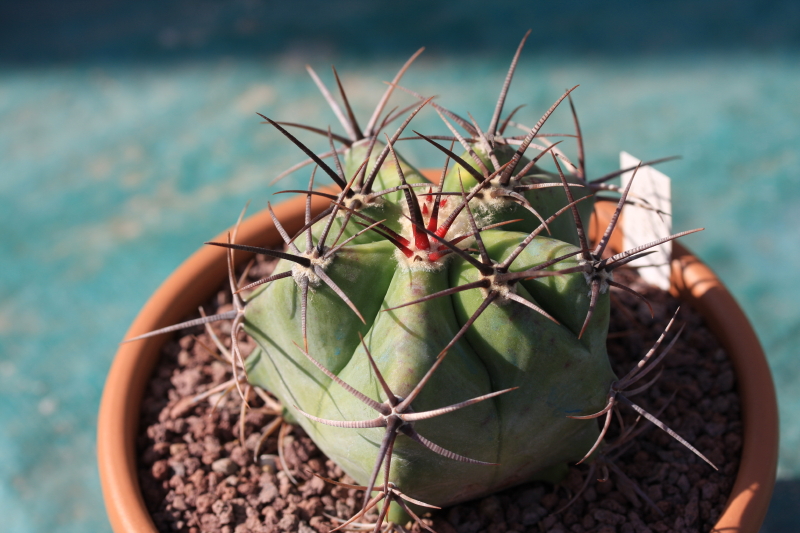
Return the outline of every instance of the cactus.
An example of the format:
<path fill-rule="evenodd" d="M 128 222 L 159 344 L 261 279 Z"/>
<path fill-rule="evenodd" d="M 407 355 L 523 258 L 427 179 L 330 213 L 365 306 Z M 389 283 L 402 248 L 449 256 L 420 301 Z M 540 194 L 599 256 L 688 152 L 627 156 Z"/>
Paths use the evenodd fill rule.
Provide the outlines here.
<path fill-rule="evenodd" d="M 290 237 L 272 214 L 286 245 L 284 252 L 235 243 L 235 232 L 227 243 L 207 243 L 227 248 L 230 267 L 235 250 L 267 254 L 280 260 L 270 276 L 241 289 L 230 274 L 235 310 L 193 321 L 189 325 L 232 318 L 232 360 L 235 386 L 256 386 L 271 392 L 323 451 L 363 486 L 365 510 L 384 497 L 415 517 L 413 505 L 443 506 L 470 499 L 535 478 L 553 479 L 568 462 L 587 460 L 601 443 L 617 401 L 629 401 L 623 392 L 649 372 L 653 348 L 639 367 L 619 381 L 612 371 L 604 348 L 609 319 L 609 287 L 632 291 L 613 280 L 613 270 L 647 253 L 646 248 L 698 230 L 676 234 L 645 246 L 609 257 L 603 255 L 629 190 L 622 190 L 614 218 L 596 247 L 590 247 L 584 228 L 592 209 L 592 192 L 618 189 L 605 183 L 621 171 L 591 181 L 586 178 L 580 125 L 575 117 L 579 164 L 573 165 L 554 143 L 538 144 L 546 120 L 565 99 L 576 116 L 568 89 L 523 137 L 503 137 L 516 109 L 501 121 L 504 102 L 526 35 L 516 52 L 487 130 L 397 84 L 419 50 L 394 78 L 365 129 L 361 130 L 334 69 L 345 108 L 344 113 L 313 71 L 308 69 L 344 126 L 346 134 L 263 118 L 309 156 L 314 166 L 307 191 L 286 191 L 328 197 L 331 206 L 315 216 L 307 205 L 305 229 Z M 413 117 L 427 107 L 435 109 L 452 133 L 450 137 L 416 135 L 446 155 L 439 186 L 433 186 L 394 149 Z M 408 108 L 378 121 L 390 96 L 397 87 L 421 99 L 392 136 L 379 134 Z M 283 127 L 302 127 L 329 137 L 331 151 L 319 157 Z M 341 190 L 336 195 L 312 190 L 318 173 L 326 173 Z M 245 359 L 238 350 L 237 334 L 242 329 L 256 341 L 258 347 Z M 536 165 L 542 159 L 553 161 L 555 172 L 546 172 Z M 456 141 L 465 149 L 460 156 L 453 151 Z M 602 431 L 594 418 L 606 415 Z M 184 323 L 145 336 L 175 330 Z"/>

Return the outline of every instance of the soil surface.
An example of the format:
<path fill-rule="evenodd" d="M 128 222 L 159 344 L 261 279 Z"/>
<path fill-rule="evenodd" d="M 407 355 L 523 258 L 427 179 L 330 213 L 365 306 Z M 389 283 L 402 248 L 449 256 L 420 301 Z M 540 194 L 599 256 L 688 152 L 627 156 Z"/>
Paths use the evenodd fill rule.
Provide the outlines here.
<path fill-rule="evenodd" d="M 709 531 L 722 512 L 737 472 L 742 441 L 739 401 L 731 363 L 698 314 L 684 305 L 664 345 L 683 324 L 685 330 L 661 365 L 663 372 L 654 385 L 631 399 L 664 422 L 720 468 L 717 472 L 652 423 L 639 420 L 632 437 L 619 444 L 619 417 L 612 422 L 604 450 L 594 465 L 571 465 L 567 477 L 556 486 L 541 482 L 525 484 L 488 497 L 426 514 L 423 521 L 439 533 L 568 532 L 628 533 Z M 203 401 L 192 402 L 194 397 L 231 379 L 232 375 L 211 338 L 202 328 L 195 328 L 167 342 L 143 400 L 138 447 L 140 481 L 146 502 L 159 531 L 250 533 L 275 532 L 326 533 L 359 511 L 363 492 L 327 484 L 310 472 L 348 483 L 354 482 L 318 450 L 301 428 L 277 421 L 276 402 L 245 388 L 251 409 L 244 416 L 244 446 L 240 440 L 242 404 L 237 390 L 216 392 Z M 648 297 L 656 318 L 638 297 L 614 289 L 608 351 L 616 374 L 623 377 L 654 344 L 679 304 L 669 295 L 641 284 L 633 271 L 618 271 L 614 277 Z M 229 290 L 224 287 L 205 308 L 207 315 L 231 309 Z M 255 281 L 270 272 L 273 264 L 260 257 L 247 276 Z M 229 346 L 230 322 L 213 324 L 223 345 Z M 638 414 L 625 405 L 620 409 L 626 429 L 631 428 Z M 240 342 L 245 356 L 254 346 L 243 334 Z M 377 518 L 375 511 L 360 520 L 363 529 Z M 404 529 L 421 532 L 419 523 Z M 266 427 L 274 431 L 262 439 Z"/>

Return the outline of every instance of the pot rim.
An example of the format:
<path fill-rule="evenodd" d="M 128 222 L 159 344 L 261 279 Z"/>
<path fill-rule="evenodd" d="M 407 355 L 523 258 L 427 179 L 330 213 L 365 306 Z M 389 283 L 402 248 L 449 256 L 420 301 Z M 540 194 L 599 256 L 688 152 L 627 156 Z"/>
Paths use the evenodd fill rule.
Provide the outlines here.
<path fill-rule="evenodd" d="M 731 358 L 736 374 L 741 403 L 743 426 L 743 441 L 739 471 L 724 510 L 712 531 L 757 532 L 766 516 L 775 482 L 778 456 L 778 415 L 775 389 L 766 358 L 756 335 L 744 313 L 722 283 L 710 269 L 680 244 L 674 243 L 670 292 L 698 309 Z M 134 343 L 120 345 L 109 372 L 102 396 L 98 418 L 97 445 L 98 464 L 103 495 L 110 523 L 115 532 L 157 533 L 139 487 L 135 445 L 142 397 L 167 336 L 159 336 Z M 225 248 L 205 246 L 191 256 L 167 278 L 146 303 L 126 333 L 127 338 L 175 323 L 210 297 L 226 274 Z M 265 210 L 242 222 L 237 240 L 256 246 L 276 246 L 282 241 L 269 212 Z M 293 234 L 303 227 L 306 197 L 299 196 L 275 206 L 274 211 L 288 233 Z M 609 204 L 597 204 L 590 228 L 595 231 L 610 217 L 613 207 Z M 314 195 L 311 207 L 318 212 L 327 207 L 329 200 Z M 613 248 L 621 243 L 621 235 L 616 231 L 609 245 Z M 237 263 L 248 259 L 252 254 L 238 252 Z M 215 238 L 224 242 L 228 231 Z"/>

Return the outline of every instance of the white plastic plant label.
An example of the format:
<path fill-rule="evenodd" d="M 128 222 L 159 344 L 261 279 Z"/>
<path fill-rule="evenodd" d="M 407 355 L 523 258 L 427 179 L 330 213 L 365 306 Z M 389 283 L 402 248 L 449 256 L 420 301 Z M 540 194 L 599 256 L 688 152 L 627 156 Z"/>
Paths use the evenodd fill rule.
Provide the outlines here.
<path fill-rule="evenodd" d="M 628 204 L 624 207 L 622 220 L 623 240 L 623 249 L 627 250 L 670 235 L 672 231 L 671 182 L 669 177 L 649 166 L 638 169 L 628 196 Z M 672 242 L 666 242 L 652 249 L 654 253 L 636 260 L 630 265 L 638 268 L 640 276 L 647 282 L 665 290 L 669 289 L 670 265 Z M 620 168 L 634 167 L 641 161 L 623 150 L 620 154 Z M 621 175 L 621 187 L 625 188 L 633 176 L 633 170 Z"/>

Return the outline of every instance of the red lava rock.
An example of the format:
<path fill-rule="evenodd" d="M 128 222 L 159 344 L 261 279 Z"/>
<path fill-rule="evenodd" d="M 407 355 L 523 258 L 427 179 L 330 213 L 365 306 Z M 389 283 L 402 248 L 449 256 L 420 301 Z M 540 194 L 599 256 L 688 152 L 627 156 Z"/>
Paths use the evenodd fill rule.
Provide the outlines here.
<path fill-rule="evenodd" d="M 241 467 L 244 467 L 252 463 L 252 454 L 245 449 L 246 448 L 240 446 L 236 446 L 231 450 L 230 455 L 230 459 L 235 463 Z"/>
<path fill-rule="evenodd" d="M 258 499 L 259 503 L 266 504 L 270 503 L 274 501 L 278 495 L 278 490 L 276 486 L 272 483 L 267 484 L 263 485 L 259 494 Z"/>
<path fill-rule="evenodd" d="M 328 524 L 327 519 L 321 516 L 315 516 L 310 519 L 309 524 L 317 533 L 329 533 L 333 527 Z"/>
<path fill-rule="evenodd" d="M 158 460 L 152 464 L 151 471 L 151 475 L 157 480 L 163 480 L 167 478 L 170 470 L 167 460 Z"/>
<path fill-rule="evenodd" d="M 553 510 L 557 504 L 559 499 L 558 495 L 554 493 L 549 493 L 542 498 L 540 502 L 542 506 L 549 510 Z"/>
<path fill-rule="evenodd" d="M 193 396 L 231 378 L 228 368 L 211 357 L 189 334 L 167 343 L 143 401 L 138 446 L 141 488 L 156 525 L 160 531 L 254 533 L 329 533 L 337 524 L 324 514 L 348 519 L 357 511 L 363 498 L 361 492 L 331 485 L 305 472 L 309 470 L 345 483 L 353 483 L 336 464 L 324 457 L 300 428 L 294 426 L 283 444 L 286 463 L 299 484 L 294 486 L 277 457 L 277 435 L 264 442 L 259 454 L 277 459 L 267 467 L 253 462 L 253 451 L 262 427 L 274 418 L 252 397 L 246 419 L 245 447 L 238 442 L 240 401 L 234 392 L 217 405 L 192 401 Z M 735 378 L 726 355 L 693 311 L 684 305 L 678 319 L 689 325 L 664 362 L 661 380 L 635 400 L 652 413 L 666 407 L 659 418 L 689 440 L 721 468 L 716 473 L 664 433 L 649 426 L 613 461 L 664 513 L 663 517 L 634 492 L 633 485 L 610 472 L 605 482 L 590 481 L 579 498 L 563 513 L 553 515 L 583 488 L 588 469 L 585 465 L 571 466 L 567 477 L 557 487 L 538 481 L 434 513 L 430 522 L 437 533 L 536 531 L 583 533 L 647 533 L 675 531 L 709 531 L 720 515 L 736 474 L 742 440 L 739 400 L 735 392 Z M 652 321 L 644 304 L 626 293 L 613 293 L 611 332 L 608 351 L 616 375 L 625 375 L 660 334 L 677 304 L 668 295 L 637 287 L 652 303 L 657 316 Z M 192 333 L 208 347 L 214 343 L 200 327 Z M 630 312 L 646 317 L 642 326 L 630 327 Z M 635 421 L 634 411 L 621 409 L 626 426 Z M 614 442 L 620 431 L 613 422 L 606 442 Z M 614 276 L 631 277 L 632 272 L 617 271 Z M 228 295 L 217 299 L 230 307 Z M 207 315 L 217 312 L 212 306 L 205 307 Z M 606 475 L 597 467 L 594 479 Z M 362 520 L 376 519 L 375 511 Z M 415 524 L 410 531 L 420 533 L 420 527 Z M 679 394 L 667 405 L 672 392 Z M 215 325 L 219 335 L 226 328 Z"/>
<path fill-rule="evenodd" d="M 211 513 L 206 513 L 202 515 L 200 521 L 201 527 L 201 531 L 211 531 L 218 530 L 221 524 L 218 517 Z"/>
<path fill-rule="evenodd" d="M 617 525 L 622 524 L 626 520 L 624 516 L 617 514 L 607 510 L 602 509 L 598 509 L 593 512 L 593 516 L 596 520 L 602 524 Z"/>
<path fill-rule="evenodd" d="M 291 531 L 295 530 L 298 523 L 298 517 L 294 514 L 285 514 L 278 523 L 279 528 L 284 531 Z"/>

